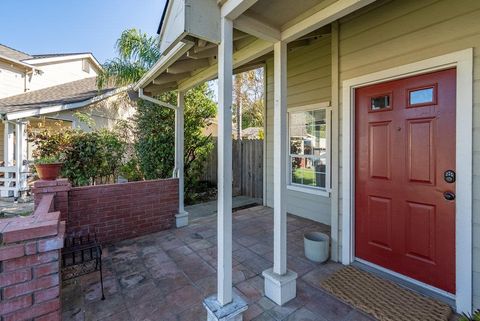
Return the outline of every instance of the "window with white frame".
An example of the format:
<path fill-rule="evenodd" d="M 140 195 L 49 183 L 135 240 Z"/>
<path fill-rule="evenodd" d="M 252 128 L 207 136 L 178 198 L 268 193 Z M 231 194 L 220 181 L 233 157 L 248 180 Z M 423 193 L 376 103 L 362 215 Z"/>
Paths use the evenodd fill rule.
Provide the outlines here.
<path fill-rule="evenodd" d="M 315 190 L 321 190 L 325 191 L 329 189 L 330 180 L 329 175 L 329 133 L 330 109 L 325 107 L 313 106 L 309 107 L 297 108 L 289 112 L 289 182 L 290 186 L 302 188 L 303 187 Z"/>

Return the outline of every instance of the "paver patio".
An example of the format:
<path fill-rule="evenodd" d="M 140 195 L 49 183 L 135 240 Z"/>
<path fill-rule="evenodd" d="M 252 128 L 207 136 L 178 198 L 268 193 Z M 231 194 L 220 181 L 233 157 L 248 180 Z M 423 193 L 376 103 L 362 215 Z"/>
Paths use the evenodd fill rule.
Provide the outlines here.
<path fill-rule="evenodd" d="M 101 301 L 100 284 L 96 273 L 65 282 L 62 292 L 63 310 L 63 320 L 96 320 L 129 321 L 138 320 L 181 321 L 206 320 L 206 311 L 202 305 L 203 298 L 216 292 L 216 215 L 195 220 L 187 227 L 165 231 L 117 243 L 106 248 L 104 255 L 104 275 L 106 300 Z M 329 233 L 329 226 L 289 215 L 288 220 L 288 267 L 299 274 L 297 282 L 297 297 L 282 307 L 276 305 L 263 295 L 264 281 L 261 275 L 262 271 L 272 266 L 273 234 L 273 209 L 258 206 L 235 212 L 233 216 L 233 274 L 234 290 L 250 303 L 243 320 L 265 321 L 269 320 L 363 321 L 373 319 L 343 303 L 320 289 L 319 282 L 342 266 L 336 263 L 316 264 L 305 259 L 303 252 L 303 233 L 314 230 Z"/>

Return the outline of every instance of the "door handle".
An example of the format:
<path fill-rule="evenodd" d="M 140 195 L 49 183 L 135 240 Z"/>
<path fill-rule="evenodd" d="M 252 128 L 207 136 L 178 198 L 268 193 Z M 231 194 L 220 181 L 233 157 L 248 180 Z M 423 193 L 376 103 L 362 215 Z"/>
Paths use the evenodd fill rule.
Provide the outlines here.
<path fill-rule="evenodd" d="M 449 201 L 451 201 L 455 200 L 455 194 L 452 192 L 446 191 L 448 192 L 444 192 L 443 194 L 445 199 Z"/>

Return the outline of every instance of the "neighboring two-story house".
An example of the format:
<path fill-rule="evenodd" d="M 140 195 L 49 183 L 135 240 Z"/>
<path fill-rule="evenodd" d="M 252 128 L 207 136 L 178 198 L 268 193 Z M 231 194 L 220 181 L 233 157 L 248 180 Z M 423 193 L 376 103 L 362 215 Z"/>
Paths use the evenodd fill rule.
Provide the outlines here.
<path fill-rule="evenodd" d="M 3 124 L 0 125 L 0 196 L 18 195 L 19 191 L 27 189 L 26 179 L 28 171 L 28 162 L 32 157 L 32 148 L 26 140 L 26 127 L 28 123 L 33 130 L 40 122 L 47 125 L 60 122 L 64 126 L 92 130 L 88 126 L 77 119 L 75 112 L 88 113 L 94 121 L 96 128 L 110 128 L 119 120 L 127 119 L 132 116 L 135 110 L 132 101 L 125 99 L 127 88 L 117 88 L 109 86 L 101 90 L 97 89 L 96 78 L 102 67 L 91 53 L 77 53 L 30 55 L 0 44 L 0 118 Z"/>

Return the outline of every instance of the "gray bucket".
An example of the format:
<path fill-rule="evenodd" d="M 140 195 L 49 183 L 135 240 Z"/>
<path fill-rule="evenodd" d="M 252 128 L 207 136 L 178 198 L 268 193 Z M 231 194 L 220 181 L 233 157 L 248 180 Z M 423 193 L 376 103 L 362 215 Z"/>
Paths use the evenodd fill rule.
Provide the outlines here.
<path fill-rule="evenodd" d="M 327 261 L 329 254 L 329 245 L 330 239 L 328 235 L 320 232 L 310 232 L 304 234 L 304 245 L 305 255 L 309 260 L 320 263 Z"/>

